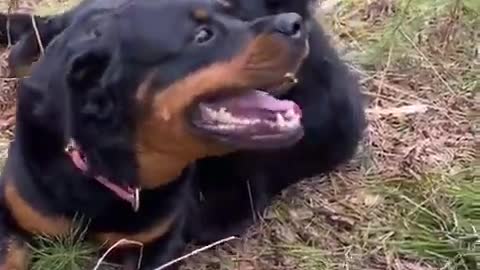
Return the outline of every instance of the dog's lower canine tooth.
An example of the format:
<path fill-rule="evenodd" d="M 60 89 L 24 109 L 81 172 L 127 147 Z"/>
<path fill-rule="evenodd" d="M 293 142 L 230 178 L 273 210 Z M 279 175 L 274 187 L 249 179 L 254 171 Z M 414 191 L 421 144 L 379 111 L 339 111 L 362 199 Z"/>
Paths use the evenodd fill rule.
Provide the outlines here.
<path fill-rule="evenodd" d="M 290 119 L 291 118 L 295 117 L 295 115 L 296 115 L 294 110 L 292 109 L 290 109 L 286 112 L 285 117 Z"/>

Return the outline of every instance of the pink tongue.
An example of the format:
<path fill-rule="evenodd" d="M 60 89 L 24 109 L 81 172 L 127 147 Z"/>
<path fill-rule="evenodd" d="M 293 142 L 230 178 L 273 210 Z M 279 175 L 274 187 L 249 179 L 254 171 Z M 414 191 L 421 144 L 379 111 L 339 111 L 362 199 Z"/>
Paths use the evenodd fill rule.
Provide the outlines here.
<path fill-rule="evenodd" d="M 286 100 L 280 100 L 273 97 L 262 91 L 255 90 L 240 96 L 231 97 L 215 102 L 215 106 L 222 107 L 227 107 L 233 109 L 254 109 L 258 110 L 260 108 L 265 110 L 276 111 L 287 111 L 292 109 L 296 112 L 300 111 L 299 107 L 294 102 Z"/>

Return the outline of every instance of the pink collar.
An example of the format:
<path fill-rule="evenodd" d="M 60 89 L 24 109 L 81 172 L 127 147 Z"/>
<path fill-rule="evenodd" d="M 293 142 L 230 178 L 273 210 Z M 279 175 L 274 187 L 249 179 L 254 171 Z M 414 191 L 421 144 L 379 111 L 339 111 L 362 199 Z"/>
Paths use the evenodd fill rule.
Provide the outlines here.
<path fill-rule="evenodd" d="M 136 212 L 139 210 L 140 204 L 139 196 L 140 190 L 139 188 L 133 188 L 129 187 L 125 189 L 111 181 L 105 177 L 100 175 L 96 175 L 98 176 L 93 176 L 94 179 L 113 192 L 119 197 L 124 200 L 130 203 L 134 211 Z M 65 149 L 65 152 L 68 154 L 75 166 L 85 174 L 87 174 L 89 170 L 87 160 L 84 154 L 82 154 L 79 147 L 72 138 L 70 140 Z"/>

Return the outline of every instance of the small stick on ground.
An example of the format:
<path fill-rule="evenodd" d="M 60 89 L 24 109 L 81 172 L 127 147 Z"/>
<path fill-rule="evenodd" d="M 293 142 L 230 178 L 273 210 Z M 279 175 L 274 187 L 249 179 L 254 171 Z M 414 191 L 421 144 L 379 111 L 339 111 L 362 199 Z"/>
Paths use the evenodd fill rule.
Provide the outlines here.
<path fill-rule="evenodd" d="M 105 252 L 97 262 L 93 270 L 98 270 L 100 266 L 105 259 L 111 251 L 112 251 L 117 247 L 121 245 L 126 245 L 131 244 L 136 245 L 140 247 L 138 263 L 137 264 L 137 269 L 139 269 L 141 265 L 143 254 L 143 250 L 144 246 L 143 243 L 136 241 L 125 239 L 120 239 Z"/>
<path fill-rule="evenodd" d="M 250 206 L 252 214 L 252 218 L 255 224 L 256 222 L 257 224 L 257 216 L 256 212 L 253 198 L 252 193 L 252 192 L 250 184 L 250 180 L 247 180 L 247 186 L 249 198 Z"/>
<path fill-rule="evenodd" d="M 186 259 L 199 253 L 207 250 L 211 248 L 224 243 L 238 238 L 234 236 L 232 236 L 227 238 L 219 240 L 213 243 L 201 248 L 195 250 L 190 253 L 187 254 L 171 261 L 157 268 L 153 269 L 154 270 L 162 270 L 176 263 Z"/>
<path fill-rule="evenodd" d="M 34 14 L 31 14 L 31 18 L 32 24 L 39 47 L 40 51 L 43 56 L 44 53 L 44 48 L 38 28 Z"/>
<path fill-rule="evenodd" d="M 10 16 L 12 12 L 12 10 L 18 6 L 18 1 L 16 0 L 10 0 L 9 3 L 7 13 L 6 29 L 7 33 L 7 47 L 11 47 L 12 43 L 11 30 L 11 25 Z"/>

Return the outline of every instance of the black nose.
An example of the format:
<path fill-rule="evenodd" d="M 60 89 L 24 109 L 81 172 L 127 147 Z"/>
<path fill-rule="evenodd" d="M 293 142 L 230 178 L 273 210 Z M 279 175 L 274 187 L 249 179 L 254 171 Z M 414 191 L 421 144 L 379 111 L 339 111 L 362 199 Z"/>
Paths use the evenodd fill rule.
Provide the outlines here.
<path fill-rule="evenodd" d="M 295 13 L 286 13 L 284 14 L 280 14 L 276 16 L 275 23 L 275 29 L 279 32 L 287 36 L 294 38 L 298 38 L 302 37 L 304 29 L 303 20 L 301 16 L 299 14 Z"/>

